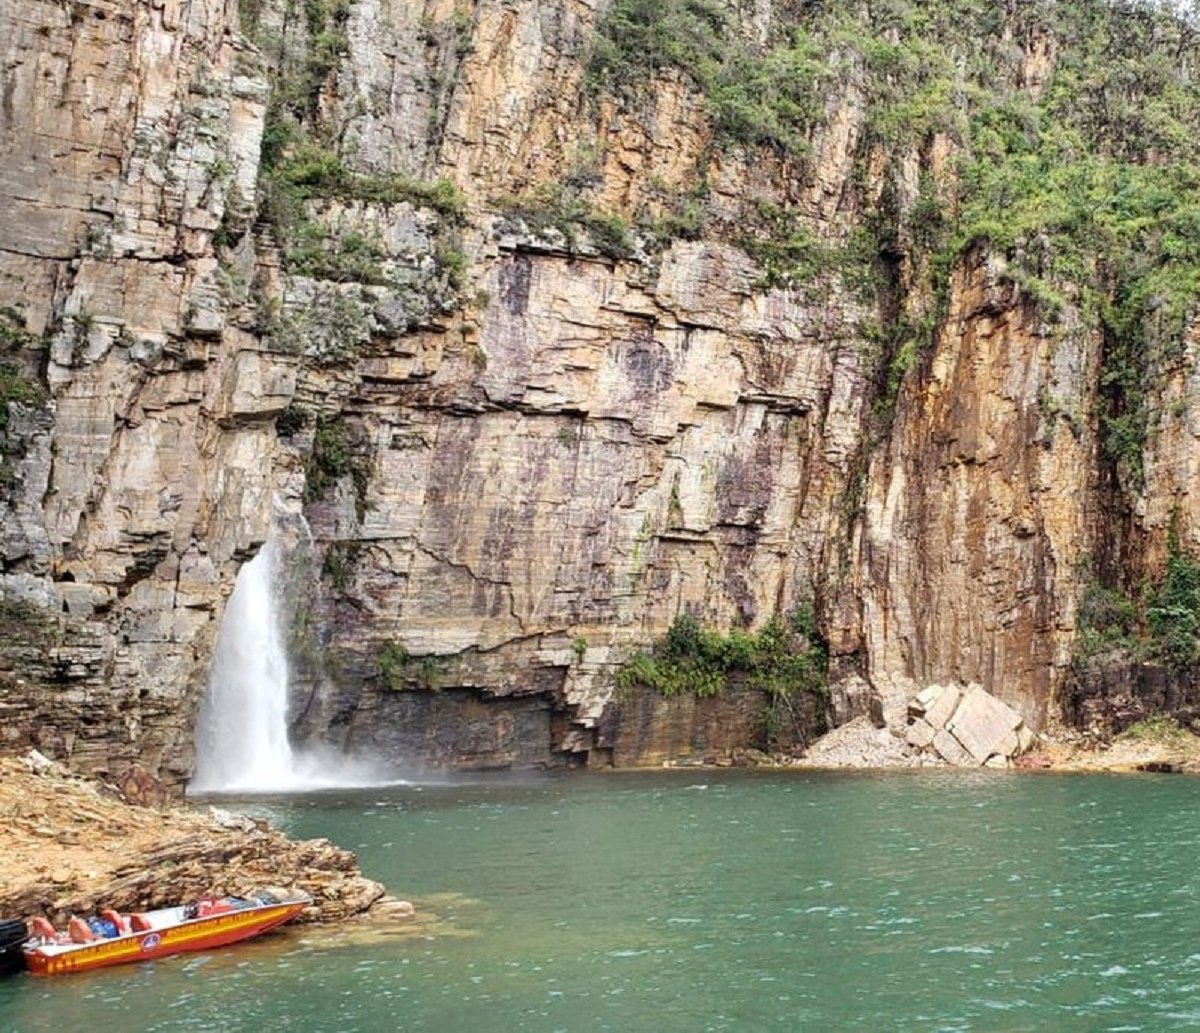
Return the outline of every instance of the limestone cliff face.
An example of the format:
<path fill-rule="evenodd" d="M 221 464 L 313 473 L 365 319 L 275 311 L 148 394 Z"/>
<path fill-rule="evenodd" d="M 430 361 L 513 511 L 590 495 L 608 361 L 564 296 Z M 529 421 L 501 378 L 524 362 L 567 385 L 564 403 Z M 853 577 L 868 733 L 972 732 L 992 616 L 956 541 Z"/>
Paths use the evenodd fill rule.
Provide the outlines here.
<path fill-rule="evenodd" d="M 324 5 L 206 0 L 0 0 L 5 53 L 0 284 L 12 364 L 41 386 L 40 400 L 10 401 L 5 443 L 16 470 L 0 513 L 4 629 L 3 738 L 34 741 L 89 768 L 118 770 L 135 763 L 179 781 L 191 768 L 191 733 L 218 621 L 238 568 L 272 532 L 294 544 L 295 734 L 402 761 L 496 765 L 550 763 L 636 740 L 612 731 L 615 666 L 687 610 L 713 626 L 756 626 L 799 605 L 814 605 L 834 654 L 834 721 L 865 710 L 873 694 L 897 722 L 906 699 L 928 683 L 981 683 L 1038 726 L 1053 715 L 1073 650 L 1082 564 L 1113 534 L 1096 417 L 1103 343 L 1096 325 L 1073 307 L 1053 324 L 986 246 L 967 250 L 956 263 L 932 348 L 905 372 L 890 420 L 878 416 L 889 355 L 875 327 L 930 311 L 906 228 L 924 176 L 951 183 L 953 146 L 943 134 L 911 149 L 871 137 L 861 79 L 852 69 L 829 88 L 804 169 L 748 148 L 717 149 L 705 100 L 682 72 L 663 70 L 638 107 L 583 93 L 584 54 L 603 4 L 579 0 L 362 0 Z M 1138 543 L 1131 564 L 1161 566 L 1171 516 L 1197 535 L 1193 362 L 1158 377 L 1163 423 L 1145 448 L 1145 487 L 1122 526 Z M 729 230 L 759 211 L 787 203 L 817 240 L 842 246 L 866 219 L 887 209 L 900 227 L 898 242 L 874 258 L 890 289 L 867 297 L 838 266 L 774 287 Z M 342 189 L 309 190 L 295 216 L 319 243 L 302 256 L 260 212 L 272 142 L 271 92 L 304 73 L 292 115 L 337 161 Z M 701 177 L 707 182 L 714 232 L 606 247 L 600 222 L 547 225 L 511 199 L 574 183 L 598 212 L 663 216 Z M 1052 74 L 1057 44 L 1043 32 L 1011 38 L 1013 81 L 1035 94 Z M 449 179 L 462 201 L 453 213 L 426 191 L 374 188 Z M 776 15 L 758 3 L 743 30 L 767 39 Z M 654 743 L 622 758 L 659 757 Z"/>

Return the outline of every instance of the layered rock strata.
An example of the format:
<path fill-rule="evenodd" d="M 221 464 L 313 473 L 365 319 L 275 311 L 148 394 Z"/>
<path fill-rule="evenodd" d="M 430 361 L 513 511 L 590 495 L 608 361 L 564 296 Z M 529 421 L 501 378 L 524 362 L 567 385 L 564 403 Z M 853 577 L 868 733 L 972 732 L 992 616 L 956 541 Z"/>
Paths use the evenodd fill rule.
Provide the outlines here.
<path fill-rule="evenodd" d="M 4 612 L 3 741 L 32 741 L 89 769 L 120 770 L 137 760 L 176 779 L 190 768 L 190 731 L 221 609 L 238 567 L 266 536 L 272 520 L 272 498 L 287 468 L 278 464 L 274 417 L 286 405 L 294 383 L 294 358 L 269 355 L 261 338 L 229 322 L 232 270 L 217 261 L 212 238 L 232 209 L 254 199 L 267 87 L 259 54 L 237 33 L 234 11 L 225 3 L 133 3 L 111 0 L 64 5 L 40 0 L 0 5 L 7 101 L 0 116 L 0 187 L 6 228 L 0 244 L 0 305 L 37 350 L 28 372 L 40 376 L 48 401 L 44 407 L 5 400 L 9 437 L 20 445 L 13 479 L 0 510 L 0 557 Z"/>
<path fill-rule="evenodd" d="M 582 92 L 586 46 L 603 6 L 572 0 L 310 4 L 200 0 L 0 0 L 7 102 L 0 113 L 0 189 L 7 231 L 0 243 L 0 297 L 12 358 L 45 399 L 6 402 L 5 446 L 15 472 L 0 508 L 0 744 L 35 742 L 85 768 L 118 774 L 137 762 L 177 784 L 191 771 L 192 729 L 220 616 L 238 568 L 274 532 L 293 545 L 296 736 L 435 766 L 554 763 L 612 749 L 632 763 L 660 756 L 637 726 L 614 738 L 614 669 L 687 610 L 711 626 L 761 627 L 772 615 L 812 606 L 830 645 L 838 722 L 871 709 L 902 731 L 907 701 L 929 684 L 980 684 L 1037 729 L 1050 717 L 1070 668 L 1088 557 L 1106 552 L 1117 524 L 1130 572 L 1161 569 L 1169 523 L 1196 545 L 1195 380 L 1186 361 L 1153 372 L 1158 425 L 1144 447 L 1145 490 L 1117 517 L 1101 442 L 1103 334 L 1069 296 L 1054 323 L 1000 256 L 974 246 L 951 269 L 943 318 L 888 400 L 888 327 L 931 314 L 910 236 L 923 178 L 952 181 L 954 141 L 944 132 L 894 148 L 873 135 L 859 70 L 831 84 L 802 169 L 762 149 L 714 147 L 714 123 L 694 83 L 679 70 L 660 70 L 640 107 Z M 894 218 L 896 239 L 871 257 L 888 289 L 865 294 L 839 265 L 775 286 L 733 232 L 773 206 L 789 205 L 813 240 L 841 248 L 872 218 Z M 660 216 L 704 181 L 714 230 L 608 247 L 602 222 L 547 225 L 510 200 L 578 183 L 597 211 Z M 1005 56 L 1015 88 L 1033 98 L 1053 75 L 1057 43 L 1008 12 Z M 309 135 L 291 148 L 313 162 L 282 177 L 277 162 L 281 110 Z M 286 225 L 267 219 L 279 185 L 310 189 Z M 746 33 L 764 41 L 780 28 L 770 4 L 758 4 Z M 432 188 L 441 176 L 454 188 L 457 213 Z"/>

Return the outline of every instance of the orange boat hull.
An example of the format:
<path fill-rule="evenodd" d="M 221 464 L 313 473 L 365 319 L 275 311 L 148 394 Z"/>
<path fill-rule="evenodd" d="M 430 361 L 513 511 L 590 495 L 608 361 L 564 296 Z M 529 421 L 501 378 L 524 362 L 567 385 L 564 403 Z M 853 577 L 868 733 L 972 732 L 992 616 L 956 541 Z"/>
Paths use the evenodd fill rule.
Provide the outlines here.
<path fill-rule="evenodd" d="M 39 947 L 26 950 L 25 957 L 28 970 L 36 975 L 54 975 L 85 971 L 125 963 L 156 959 L 180 953 L 217 948 L 259 935 L 297 915 L 307 906 L 307 902 L 289 902 L 219 914 L 187 921 L 159 930 L 132 933 L 117 937 L 58 949 Z"/>

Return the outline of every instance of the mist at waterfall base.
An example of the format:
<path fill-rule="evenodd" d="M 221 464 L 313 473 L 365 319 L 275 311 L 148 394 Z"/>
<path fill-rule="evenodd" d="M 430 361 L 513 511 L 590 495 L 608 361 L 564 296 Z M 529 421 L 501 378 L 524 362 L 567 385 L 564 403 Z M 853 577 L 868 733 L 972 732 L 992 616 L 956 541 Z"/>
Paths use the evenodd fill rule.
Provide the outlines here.
<path fill-rule="evenodd" d="M 229 793 L 271 793 L 368 786 L 394 782 L 365 764 L 340 755 L 331 749 L 293 750 L 288 738 L 289 670 L 278 596 L 282 578 L 283 548 L 272 539 L 240 571 L 222 621 L 214 653 L 208 691 L 200 709 L 197 727 L 195 773 L 188 789 L 189 795 Z"/>

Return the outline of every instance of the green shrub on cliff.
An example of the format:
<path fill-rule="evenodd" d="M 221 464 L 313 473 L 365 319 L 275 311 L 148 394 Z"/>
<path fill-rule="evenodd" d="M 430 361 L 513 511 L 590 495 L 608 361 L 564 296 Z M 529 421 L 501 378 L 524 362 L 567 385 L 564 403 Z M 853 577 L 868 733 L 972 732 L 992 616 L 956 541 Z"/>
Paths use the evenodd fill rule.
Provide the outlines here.
<path fill-rule="evenodd" d="M 705 697 L 720 694 L 735 677 L 755 689 L 785 695 L 795 691 L 823 694 L 826 688 L 828 656 L 809 610 L 796 610 L 785 620 L 776 614 L 757 634 L 734 629 L 725 634 L 703 628 L 691 613 L 681 613 L 651 652 L 634 654 L 617 672 L 617 685 L 626 688 L 641 684 L 667 696 L 689 694 Z"/>
<path fill-rule="evenodd" d="M 532 233 L 542 235 L 552 232 L 561 235 L 570 254 L 578 249 L 580 231 L 584 232 L 592 245 L 599 253 L 615 260 L 626 260 L 634 254 L 635 248 L 627 223 L 620 216 L 600 211 L 582 197 L 577 188 L 568 185 L 546 184 L 522 196 L 503 196 L 493 200 L 496 207 L 509 217 L 521 220 Z"/>
<path fill-rule="evenodd" d="M 322 565 L 322 576 L 327 579 L 335 591 L 343 593 L 351 586 L 355 570 L 364 547 L 360 541 L 336 541 L 330 543 L 326 551 Z"/>
<path fill-rule="evenodd" d="M 9 407 L 11 403 L 17 403 L 34 406 L 44 405 L 46 397 L 44 389 L 29 378 L 25 372 L 14 365 L 0 361 L 0 432 L 6 431 L 9 423 Z"/>
<path fill-rule="evenodd" d="M 16 482 L 16 470 L 15 463 L 22 455 L 25 447 L 9 436 L 10 403 L 39 404 L 45 398 L 40 389 L 26 378 L 23 373 L 6 364 L 0 363 L 0 489 L 12 488 Z"/>
<path fill-rule="evenodd" d="M 446 179 L 429 182 L 415 180 L 400 174 L 368 174 L 352 170 L 337 153 L 295 128 L 291 139 L 273 141 L 272 146 L 280 149 L 267 168 L 273 181 L 293 188 L 300 199 L 334 198 L 346 201 L 360 201 L 386 205 L 404 203 L 433 209 L 445 218 L 458 224 L 463 219 L 465 202 L 460 192 Z"/>
<path fill-rule="evenodd" d="M 1134 661 L 1161 663 L 1177 671 L 1193 670 L 1200 660 L 1200 559 L 1182 550 L 1176 531 L 1172 530 L 1169 538 L 1166 568 L 1161 578 L 1145 585 L 1135 596 L 1102 585 L 1094 577 L 1086 586 L 1080 600 L 1075 651 L 1076 662 L 1085 664 L 1095 656 L 1117 652 Z"/>
<path fill-rule="evenodd" d="M 1192 737 L 1190 733 L 1180 725 L 1178 721 L 1172 717 L 1159 714 L 1136 722 L 1124 730 L 1118 738 L 1124 740 L 1172 745 L 1181 745 Z"/>
<path fill-rule="evenodd" d="M 310 201 L 333 200 L 389 206 L 405 203 L 439 213 L 437 260 L 450 289 L 458 289 L 463 269 L 457 264 L 457 231 L 465 217 L 465 200 L 449 180 L 424 181 L 400 174 L 364 172 L 350 167 L 335 147 L 341 131 L 324 121 L 320 99 L 337 67 L 347 58 L 349 45 L 346 28 L 355 0 L 286 0 L 282 13 L 284 26 L 304 24 L 308 42 L 298 49 L 286 34 L 282 37 L 263 29 L 263 2 L 256 0 L 242 7 L 242 29 L 266 52 L 271 91 L 260 151 L 259 215 L 273 228 L 287 271 L 323 280 L 388 285 L 393 280 L 382 243 L 356 234 L 331 232 Z M 218 239 L 225 247 L 237 243 L 226 236 Z"/>
<path fill-rule="evenodd" d="M 16 480 L 14 462 L 24 452 L 24 445 L 10 437 L 11 404 L 39 407 L 46 404 L 47 396 L 45 388 L 31 376 L 18 356 L 39 346 L 39 342 L 24 329 L 24 319 L 17 313 L 8 309 L 0 309 L 0 488 L 10 488 Z M 13 357 L 11 361 L 3 356 Z"/>
<path fill-rule="evenodd" d="M 389 639 L 380 649 L 377 659 L 381 677 L 388 688 L 394 691 L 401 691 L 411 688 L 437 692 L 441 687 L 445 671 L 445 659 L 436 655 L 413 656 L 403 645 Z"/>
<path fill-rule="evenodd" d="M 876 176 L 914 156 L 927 165 L 935 140 L 949 158 L 934 189 L 922 188 L 916 203 L 866 195 L 844 199 L 872 224 L 876 260 L 907 254 L 929 297 L 944 296 L 948 271 L 960 255 L 981 242 L 1006 260 L 1008 274 L 1052 319 L 1069 304 L 1088 311 L 1106 330 L 1106 396 L 1101 418 L 1106 455 L 1132 490 L 1141 488 L 1141 452 L 1150 422 L 1142 388 L 1149 370 L 1180 345 L 1183 326 L 1196 310 L 1200 284 L 1200 36 L 1194 10 L 1169 3 L 1062 0 L 1007 6 L 969 0 L 861 5 L 775 3 L 767 39 L 754 39 L 724 7 L 684 1 L 614 0 L 599 21 L 588 64 L 589 86 L 633 105 L 653 102 L 655 75 L 672 67 L 689 77 L 705 97 L 717 146 L 767 147 L 786 160 L 804 159 L 811 139 L 839 99 L 865 104 L 865 130 L 856 157 L 860 171 L 874 166 Z M 869 297 L 874 290 L 867 263 L 849 263 L 838 238 L 814 248 L 815 227 L 799 205 L 787 203 L 776 218 L 744 220 L 725 229 L 763 265 L 766 286 L 803 285 L 828 271 L 853 272 Z M 1043 83 L 1025 85 L 1036 63 L 1019 42 L 1052 37 L 1058 46 Z"/>
<path fill-rule="evenodd" d="M 1147 620 L 1157 646 L 1157 653 L 1170 667 L 1183 668 L 1194 665 L 1200 657 L 1200 561 L 1176 549 L 1172 549 L 1168 557 L 1167 569 L 1163 580 L 1151 594 L 1146 612 Z"/>
<path fill-rule="evenodd" d="M 592 89 L 638 94 L 646 89 L 654 75 L 670 68 L 683 69 L 703 88 L 707 86 L 727 56 L 726 38 L 731 28 L 727 14 L 721 5 L 713 0 L 613 0 L 600 20 L 588 59 L 587 78 Z"/>
<path fill-rule="evenodd" d="M 721 138 L 751 146 L 767 146 L 781 154 L 796 157 L 809 154 L 808 130 L 824 115 L 827 90 L 833 71 L 821 46 L 814 38 L 798 33 L 792 43 L 759 54 L 740 47 L 734 47 L 706 90 L 716 132 Z"/>
<path fill-rule="evenodd" d="M 358 516 L 361 520 L 365 509 L 365 498 L 369 480 L 369 471 L 366 459 L 360 454 L 345 425 L 333 417 L 322 416 L 317 420 L 311 451 L 304 464 L 305 476 L 305 503 L 320 499 L 342 478 L 349 477 L 353 485 Z"/>
<path fill-rule="evenodd" d="M 323 198 L 388 205 L 404 203 L 435 210 L 443 217 L 435 257 L 451 289 L 461 286 L 463 265 L 454 230 L 465 216 L 462 196 L 446 179 L 427 184 L 398 175 L 377 176 L 352 173 L 337 155 L 308 143 L 280 159 L 277 167 L 264 170 L 262 214 L 275 230 L 288 271 L 328 281 L 387 285 L 392 281 L 385 264 L 389 256 L 382 242 L 352 231 L 339 234 L 331 231 L 308 211 L 307 201 Z"/>
<path fill-rule="evenodd" d="M 823 114 L 826 87 L 833 70 L 818 40 L 799 31 L 789 43 L 761 51 L 748 45 L 725 9 L 712 0 L 614 0 L 598 23 L 587 60 L 586 81 L 590 91 L 615 93 L 633 100 L 650 94 L 655 76 L 673 68 L 689 76 L 705 96 L 718 135 L 732 142 L 771 146 L 783 154 L 799 154 L 807 151 L 807 130 Z"/>
<path fill-rule="evenodd" d="M 308 202 L 321 199 L 389 205 L 405 203 L 437 211 L 447 231 L 459 226 L 465 217 L 465 203 L 459 191 L 445 178 L 432 182 L 417 181 L 402 175 L 374 175 L 355 172 L 333 151 L 308 136 L 298 125 L 283 115 L 284 121 L 268 128 L 263 147 L 262 182 L 262 215 L 274 227 L 289 272 L 337 282 L 389 283 L 385 263 L 388 256 L 381 241 L 368 239 L 356 232 L 333 233 L 309 212 Z M 438 261 L 452 282 L 462 273 L 448 261 Z M 439 259 L 455 252 L 449 241 L 440 240 Z"/>
<path fill-rule="evenodd" d="M 1141 639 L 1142 613 L 1138 602 L 1117 589 L 1104 586 L 1094 577 L 1090 577 L 1081 595 L 1077 619 L 1076 658 L 1084 662 L 1094 656 L 1117 651 L 1138 654 L 1144 652 Z"/>
<path fill-rule="evenodd" d="M 395 691 L 404 688 L 405 676 L 411 657 L 406 647 L 389 639 L 381 648 L 377 658 L 380 674 L 387 686 Z"/>

